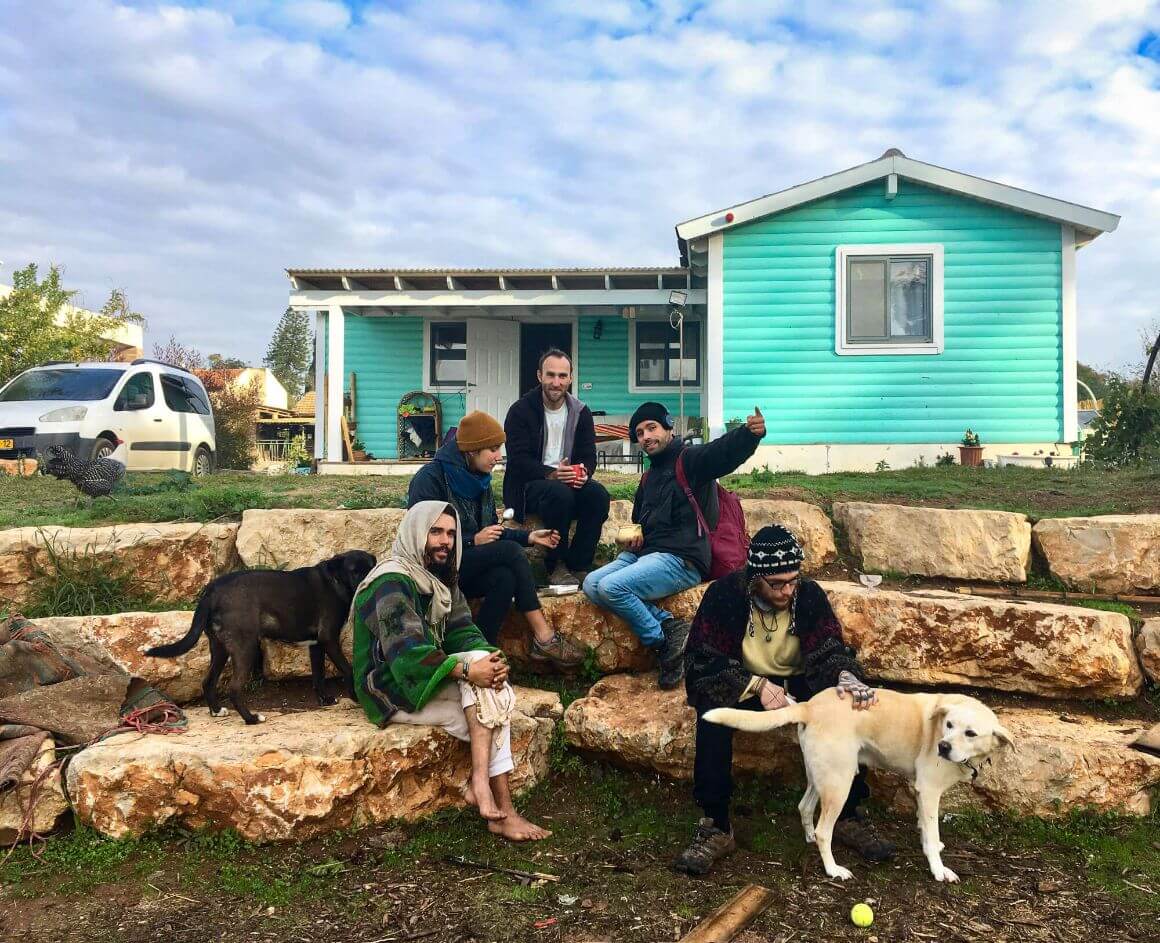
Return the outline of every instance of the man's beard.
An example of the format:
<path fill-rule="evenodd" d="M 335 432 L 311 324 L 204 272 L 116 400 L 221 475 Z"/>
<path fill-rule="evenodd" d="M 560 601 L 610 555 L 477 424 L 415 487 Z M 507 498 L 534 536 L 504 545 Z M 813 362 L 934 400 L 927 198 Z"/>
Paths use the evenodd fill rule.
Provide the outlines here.
<path fill-rule="evenodd" d="M 450 589 L 454 589 L 456 585 L 458 576 L 454 553 L 449 551 L 445 562 L 441 563 L 436 560 L 432 551 L 426 550 L 424 554 L 424 567 Z"/>

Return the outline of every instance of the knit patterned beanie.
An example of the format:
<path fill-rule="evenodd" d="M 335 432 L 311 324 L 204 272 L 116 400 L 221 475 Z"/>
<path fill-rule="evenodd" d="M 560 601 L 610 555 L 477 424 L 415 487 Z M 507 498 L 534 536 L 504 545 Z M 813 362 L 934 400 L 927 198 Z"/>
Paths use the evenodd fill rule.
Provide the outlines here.
<path fill-rule="evenodd" d="M 476 410 L 463 417 L 458 426 L 456 433 L 456 443 L 460 452 L 476 451 L 481 449 L 498 447 L 506 441 L 504 429 L 498 421 L 484 412 Z"/>
<path fill-rule="evenodd" d="M 800 569 L 804 560 L 804 552 L 798 540 L 791 532 L 781 525 L 774 524 L 765 526 L 754 535 L 750 543 L 747 558 L 747 572 L 750 579 L 756 576 L 789 573 Z"/>

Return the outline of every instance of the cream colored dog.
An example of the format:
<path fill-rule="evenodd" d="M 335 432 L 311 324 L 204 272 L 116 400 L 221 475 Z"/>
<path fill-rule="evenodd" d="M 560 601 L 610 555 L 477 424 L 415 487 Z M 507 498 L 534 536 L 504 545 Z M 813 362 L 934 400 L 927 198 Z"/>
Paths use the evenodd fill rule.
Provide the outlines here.
<path fill-rule="evenodd" d="M 959 877 L 940 861 L 939 806 L 942 793 L 955 784 L 976 778 L 980 763 L 1002 746 L 1014 746 L 1012 737 L 990 709 L 974 698 L 955 694 L 906 694 L 878 689 L 878 703 L 867 710 L 854 711 L 849 700 L 839 698 L 835 689 L 829 689 L 804 702 L 771 711 L 752 711 L 718 707 L 703 715 L 709 721 L 749 732 L 762 732 L 797 723 L 807 777 L 807 789 L 798 806 L 807 842 L 816 842 L 828 877 L 846 880 L 853 874 L 833 860 L 832 833 L 860 764 L 891 770 L 906 776 L 916 791 L 922 846 L 932 873 L 937 881 L 956 882 Z M 821 809 L 815 830 L 814 818 L 820 801 Z"/>

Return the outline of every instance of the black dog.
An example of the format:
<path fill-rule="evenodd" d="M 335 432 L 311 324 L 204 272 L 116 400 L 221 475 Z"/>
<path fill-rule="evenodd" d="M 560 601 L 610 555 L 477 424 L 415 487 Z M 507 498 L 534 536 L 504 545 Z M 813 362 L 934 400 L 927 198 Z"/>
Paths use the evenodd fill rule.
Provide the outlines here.
<path fill-rule="evenodd" d="M 354 549 L 312 566 L 288 571 L 260 570 L 231 573 L 214 579 L 202 592 L 188 633 L 180 641 L 146 650 L 148 656 L 172 658 L 191 650 L 204 630 L 210 643 L 211 662 L 203 686 L 204 700 L 214 716 L 225 716 L 226 710 L 220 707 L 216 691 L 217 681 L 228 660 L 233 659 L 233 672 L 229 687 L 229 698 L 247 725 L 265 720 L 249 711 L 243 699 L 244 686 L 261 656 L 261 638 L 309 645 L 314 688 L 322 706 L 337 702 L 325 691 L 325 659 L 328 655 L 341 674 L 349 697 L 354 701 L 353 671 L 342 650 L 340 639 L 357 587 L 375 566 L 375 556 Z"/>

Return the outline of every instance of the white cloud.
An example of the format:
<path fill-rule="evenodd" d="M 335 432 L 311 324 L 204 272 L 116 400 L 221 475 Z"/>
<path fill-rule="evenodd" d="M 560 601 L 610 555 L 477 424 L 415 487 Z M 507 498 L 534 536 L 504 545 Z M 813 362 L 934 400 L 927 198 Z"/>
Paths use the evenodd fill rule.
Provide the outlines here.
<path fill-rule="evenodd" d="M 0 53 L 0 281 L 26 259 L 61 262 L 91 304 L 123 285 L 159 340 L 172 331 L 207 349 L 258 357 L 285 302 L 287 265 L 672 263 L 675 222 L 870 159 L 896 145 L 914 157 L 1124 214 L 1121 228 L 1080 253 L 1080 356 L 1101 365 L 1137 360 L 1137 330 L 1156 315 L 1151 271 L 1160 252 L 1160 64 L 1133 51 L 1160 13 L 1155 1 L 1070 3 L 1064 17 L 1056 4 L 961 0 L 926 5 L 870 0 L 854 16 L 848 4 L 709 0 L 703 3 L 508 4 L 468 0 L 374 3 L 353 16 L 341 3 L 221 0 L 212 8 L 134 3 L 0 0 Z"/>

